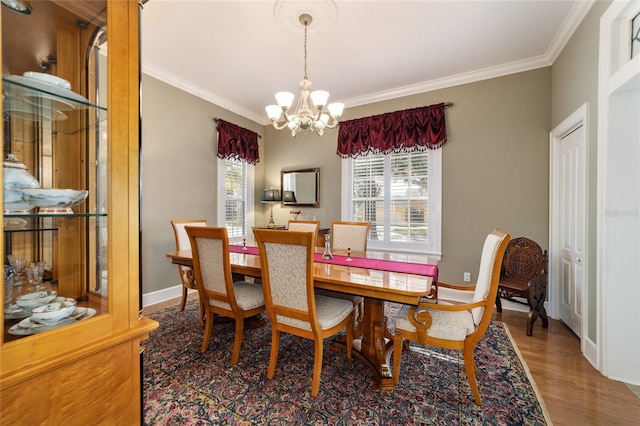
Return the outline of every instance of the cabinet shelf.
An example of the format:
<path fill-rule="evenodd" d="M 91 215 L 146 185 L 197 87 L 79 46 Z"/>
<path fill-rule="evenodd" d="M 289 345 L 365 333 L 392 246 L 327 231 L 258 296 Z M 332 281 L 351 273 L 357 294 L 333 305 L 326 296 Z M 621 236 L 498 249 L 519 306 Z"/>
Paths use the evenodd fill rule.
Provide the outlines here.
<path fill-rule="evenodd" d="M 65 89 L 24 77 L 16 76 L 4 76 L 3 81 L 3 117 L 5 121 L 12 120 L 44 124 L 43 130 L 48 130 L 50 134 L 60 137 L 73 136 L 83 131 L 94 129 L 96 124 L 105 121 L 107 117 L 107 108 L 91 103 L 83 97 Z M 19 140 L 28 143 L 36 140 Z M 21 79 L 15 82 L 16 77 Z"/>
<path fill-rule="evenodd" d="M 4 218 L 61 218 L 70 217 L 107 217 L 107 213 L 41 213 L 10 213 L 4 214 Z"/>

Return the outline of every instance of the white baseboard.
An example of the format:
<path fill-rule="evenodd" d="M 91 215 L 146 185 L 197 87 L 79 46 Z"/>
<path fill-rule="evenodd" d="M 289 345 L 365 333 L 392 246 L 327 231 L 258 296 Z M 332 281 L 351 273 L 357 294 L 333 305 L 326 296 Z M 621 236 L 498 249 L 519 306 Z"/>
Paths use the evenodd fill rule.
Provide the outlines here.
<path fill-rule="evenodd" d="M 182 284 L 152 292 L 143 294 L 142 298 L 143 306 L 144 307 L 167 301 L 172 299 L 181 297 L 182 293 Z M 195 290 L 189 290 L 189 293 L 197 291 Z"/>

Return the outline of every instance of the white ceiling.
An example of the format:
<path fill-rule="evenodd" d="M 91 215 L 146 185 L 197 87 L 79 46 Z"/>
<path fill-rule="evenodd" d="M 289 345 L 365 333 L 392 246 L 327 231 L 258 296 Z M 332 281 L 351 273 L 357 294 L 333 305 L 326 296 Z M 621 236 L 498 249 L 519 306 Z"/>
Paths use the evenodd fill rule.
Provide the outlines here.
<path fill-rule="evenodd" d="M 309 26 L 308 47 L 308 75 L 315 89 L 325 89 L 331 93 L 329 102 L 341 101 L 350 107 L 550 65 L 593 4 L 592 0 L 572 1 L 549 0 L 461 1 L 392 1 L 336 0 L 338 18 L 330 30 L 321 27 L 331 20 L 317 11 L 318 1 L 286 1 L 287 13 L 297 16 L 299 11 L 311 11 L 315 21 Z M 299 94 L 298 84 L 303 76 L 303 26 L 292 22 L 289 30 L 281 29 L 274 17 L 274 1 L 148 0 L 142 14 L 142 58 L 143 72 L 257 122 L 267 124 L 264 106 L 275 103 L 274 94 L 281 90 Z"/>

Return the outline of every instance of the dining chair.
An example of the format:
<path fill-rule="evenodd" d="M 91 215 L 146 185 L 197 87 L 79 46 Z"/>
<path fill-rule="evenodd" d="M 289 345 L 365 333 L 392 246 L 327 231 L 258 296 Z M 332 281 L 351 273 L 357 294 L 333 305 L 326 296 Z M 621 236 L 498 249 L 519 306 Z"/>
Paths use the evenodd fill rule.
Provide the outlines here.
<path fill-rule="evenodd" d="M 337 221 L 332 223 L 331 228 L 331 247 L 334 252 L 340 250 L 345 252 L 350 248 L 352 252 L 366 252 L 367 242 L 370 226 L 370 222 L 353 222 Z M 357 327 L 364 312 L 364 298 L 360 296 L 326 290 L 322 289 L 318 293 L 335 297 L 345 298 L 351 301 L 358 309 L 357 321 L 354 326 Z M 359 332 L 354 329 L 354 333 Z"/>
<path fill-rule="evenodd" d="M 319 391 L 323 354 L 323 340 L 346 328 L 347 358 L 351 358 L 353 334 L 351 325 L 354 320 L 354 305 L 348 300 L 319 295 L 314 292 L 314 257 L 315 235 L 309 232 L 254 229 L 254 233 L 259 249 L 266 309 L 272 328 L 272 343 L 267 378 L 272 379 L 275 373 L 281 333 L 287 333 L 314 341 L 314 364 L 311 395 L 315 398 Z"/>
<path fill-rule="evenodd" d="M 287 228 L 291 231 L 307 231 L 314 232 L 317 239 L 317 233 L 320 226 L 320 221 L 293 220 L 289 220 Z"/>
<path fill-rule="evenodd" d="M 191 249 L 189 238 L 185 230 L 185 226 L 207 226 L 207 221 L 203 219 L 198 220 L 172 220 L 171 222 L 174 232 L 176 248 L 176 251 L 187 250 Z M 195 282 L 194 282 L 192 274 L 192 268 L 186 266 L 178 265 L 178 270 L 180 275 L 182 286 L 182 297 L 180 305 L 180 311 L 183 311 L 186 305 L 187 298 L 189 289 L 196 290 Z M 200 310 L 201 323 L 202 322 L 204 313 L 203 307 L 201 305 Z"/>
<path fill-rule="evenodd" d="M 331 247 L 333 251 L 342 250 L 346 251 L 349 247 L 353 251 L 357 252 L 358 251 L 365 252 L 367 248 L 367 243 L 370 226 L 370 222 L 349 222 L 340 221 L 336 222 L 332 222 L 331 239 L 332 244 Z"/>
<path fill-rule="evenodd" d="M 206 353 L 213 329 L 214 316 L 219 315 L 235 319 L 235 335 L 231 361 L 232 365 L 236 364 L 239 358 L 244 329 L 244 319 L 258 314 L 266 310 L 262 288 L 258 284 L 242 281 L 233 282 L 231 271 L 228 234 L 226 227 L 214 227 L 186 226 L 186 231 L 189 237 L 192 251 L 194 276 L 200 299 L 205 309 L 205 327 L 201 352 Z"/>
<path fill-rule="evenodd" d="M 476 366 L 474 358 L 474 349 L 483 336 L 490 322 L 497 292 L 503 256 L 511 236 L 497 229 L 495 229 L 486 237 L 481 255 L 478 279 L 475 285 L 456 285 L 439 282 L 437 286 L 471 294 L 470 300 L 466 303 L 447 301 L 443 299 L 433 300 L 422 299 L 418 305 L 404 305 L 397 315 L 393 340 L 393 374 L 395 383 L 398 383 L 400 372 L 400 364 L 404 340 L 409 340 L 421 344 L 463 351 L 465 370 L 476 404 L 482 405 L 476 378 Z"/>

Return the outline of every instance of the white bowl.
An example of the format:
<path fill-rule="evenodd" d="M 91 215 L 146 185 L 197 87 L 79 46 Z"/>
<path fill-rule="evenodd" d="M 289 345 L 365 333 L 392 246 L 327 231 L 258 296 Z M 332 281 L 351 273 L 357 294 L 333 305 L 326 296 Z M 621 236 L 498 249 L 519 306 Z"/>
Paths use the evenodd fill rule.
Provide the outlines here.
<path fill-rule="evenodd" d="M 88 191 L 84 190 L 62 189 L 32 188 L 26 188 L 22 190 L 22 198 L 33 206 L 47 208 L 64 208 L 73 206 L 82 203 L 87 197 Z"/>
<path fill-rule="evenodd" d="M 40 306 L 33 309 L 31 318 L 36 322 L 45 323 L 57 322 L 70 316 L 76 309 L 76 301 L 64 301 L 62 302 L 55 302 Z"/>
<path fill-rule="evenodd" d="M 57 296 L 57 292 L 53 291 L 39 291 L 22 295 L 17 297 L 16 302 L 17 305 L 24 308 L 30 309 L 45 305 L 53 300 Z"/>
<path fill-rule="evenodd" d="M 39 72 L 28 71 L 23 73 L 23 77 L 31 78 L 45 82 L 54 85 L 59 86 L 65 89 L 69 90 L 71 89 L 71 85 L 69 81 L 53 75 Z"/>

